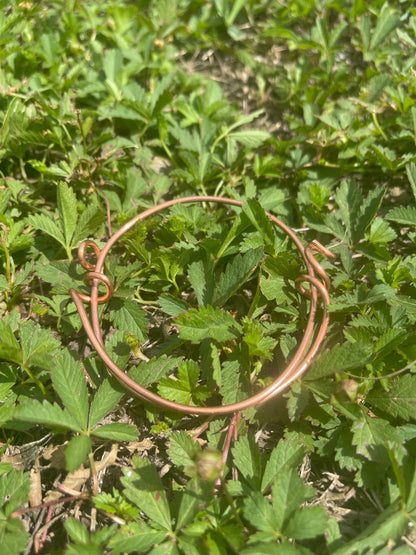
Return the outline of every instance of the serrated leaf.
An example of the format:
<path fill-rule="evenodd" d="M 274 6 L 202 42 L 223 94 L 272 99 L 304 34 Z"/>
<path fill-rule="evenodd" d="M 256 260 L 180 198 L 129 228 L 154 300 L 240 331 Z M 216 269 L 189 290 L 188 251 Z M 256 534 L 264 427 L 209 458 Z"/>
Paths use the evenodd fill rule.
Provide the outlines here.
<path fill-rule="evenodd" d="M 406 171 L 412 191 L 414 197 L 416 202 L 416 163 L 412 162 L 406 166 Z"/>
<path fill-rule="evenodd" d="M 337 371 L 341 371 L 363 366 L 371 360 L 372 356 L 372 346 L 359 343 L 342 343 L 344 344 L 334 346 L 333 348 L 321 354 L 312 364 L 305 376 L 305 385 L 310 380 L 315 380 L 332 374 Z"/>
<path fill-rule="evenodd" d="M 265 242 L 266 246 L 274 247 L 276 242 L 276 237 L 273 225 L 269 218 L 260 204 L 256 199 L 248 199 L 243 203 L 242 208 L 243 212 L 248 218 L 252 225 L 259 231 Z"/>
<path fill-rule="evenodd" d="M 4 321 L 0 320 L 0 359 L 3 359 L 18 363 L 20 364 L 23 360 L 20 346 L 14 335 L 12 330 L 10 328 Z"/>
<path fill-rule="evenodd" d="M 271 484 L 274 479 L 284 467 L 295 468 L 300 465 L 306 453 L 305 446 L 292 441 L 284 440 L 280 440 L 279 442 L 272 452 L 266 464 L 261 483 L 261 490 L 265 491 L 267 487 Z"/>
<path fill-rule="evenodd" d="M 378 550 L 385 547 L 387 543 L 401 537 L 405 532 L 408 527 L 408 516 L 401 508 L 398 499 L 389 506 L 361 533 L 348 543 L 332 552 L 332 555 L 349 555 L 354 552 L 365 553 L 373 550 Z"/>
<path fill-rule="evenodd" d="M 377 48 L 400 24 L 401 17 L 399 13 L 391 9 L 387 1 L 382 8 L 379 16 L 373 33 L 370 40 L 369 49 L 371 51 Z"/>
<path fill-rule="evenodd" d="M 0 504 L 1 510 L 6 517 L 9 517 L 13 511 L 17 509 L 26 502 L 30 487 L 30 477 L 28 472 L 24 472 L 14 469 L 0 476 Z"/>
<path fill-rule="evenodd" d="M 212 261 L 208 259 L 205 259 L 200 261 L 191 263 L 188 269 L 188 279 L 196 294 L 199 305 L 204 305 L 212 303 L 212 299 L 214 287 L 214 269 Z"/>
<path fill-rule="evenodd" d="M 232 404 L 241 400 L 247 397 L 244 390 L 245 383 L 240 360 L 225 360 L 221 366 L 221 381 L 220 392 L 223 398 L 223 404 Z"/>
<path fill-rule="evenodd" d="M 66 246 L 69 247 L 71 244 L 72 238 L 76 229 L 78 216 L 77 213 L 77 202 L 75 194 L 72 189 L 64 182 L 59 182 L 57 189 L 57 205 Z"/>
<path fill-rule="evenodd" d="M 388 441 L 392 441 L 402 445 L 402 440 L 400 435 L 390 423 L 385 420 L 371 417 L 367 415 L 363 415 L 359 420 L 353 423 L 352 427 L 353 437 L 352 442 L 357 448 L 357 452 L 369 460 L 377 462 L 386 462 L 388 457 L 387 452 L 384 447 L 384 443 Z"/>
<path fill-rule="evenodd" d="M 244 436 L 234 444 L 232 451 L 234 464 L 237 467 L 244 477 L 247 480 L 257 487 L 259 487 L 261 481 L 262 467 L 262 461 L 260 452 L 253 436 Z"/>
<path fill-rule="evenodd" d="M 30 225 L 55 239 L 58 242 L 64 247 L 66 247 L 65 238 L 59 226 L 49 217 L 45 215 L 35 214 L 29 216 L 27 220 Z"/>
<path fill-rule="evenodd" d="M 314 506 L 312 507 L 302 507 L 298 509 L 288 521 L 284 528 L 284 534 L 288 537 L 298 540 L 303 540 L 315 538 L 317 536 L 325 533 L 329 517 L 324 508 L 320 506 Z"/>
<path fill-rule="evenodd" d="M 73 244 L 76 245 L 80 241 L 84 239 L 90 235 L 94 233 L 95 234 L 100 225 L 105 219 L 105 215 L 100 206 L 96 204 L 88 205 L 79 218 L 73 239 Z"/>
<path fill-rule="evenodd" d="M 124 388 L 119 384 L 113 380 L 106 379 L 99 387 L 90 405 L 88 426 L 91 430 L 97 423 L 109 413 L 123 396 L 125 392 Z"/>
<path fill-rule="evenodd" d="M 43 424 L 55 428 L 66 428 L 78 432 L 82 432 L 82 429 L 76 419 L 72 417 L 72 415 L 62 409 L 59 405 L 50 403 L 46 401 L 40 402 L 36 400 L 28 400 L 17 407 L 13 415 L 15 419 L 36 424 Z"/>
<path fill-rule="evenodd" d="M 51 370 L 51 374 L 54 387 L 62 400 L 66 409 L 78 423 L 82 430 L 86 430 L 88 426 L 88 394 L 85 375 L 78 361 L 75 360 L 66 349 L 55 360 Z"/>
<path fill-rule="evenodd" d="M 298 475 L 296 470 L 287 468 L 283 468 L 276 476 L 272 489 L 272 500 L 275 512 L 277 526 L 279 530 L 282 530 L 289 520 L 299 508 L 305 497 L 306 489 L 301 479 Z"/>
<path fill-rule="evenodd" d="M 166 531 L 161 531 L 151 527 L 142 521 L 129 523 L 127 526 L 124 526 L 122 531 L 109 540 L 109 548 L 116 553 L 128 553 L 132 552 L 145 553 L 150 549 L 162 542 L 166 537 Z"/>
<path fill-rule="evenodd" d="M 369 231 L 365 235 L 368 240 L 372 243 L 379 244 L 383 244 L 394 240 L 397 236 L 396 232 L 392 229 L 386 221 L 381 218 L 376 218 L 372 223 Z"/>
<path fill-rule="evenodd" d="M 254 149 L 260 146 L 267 140 L 272 136 L 266 131 L 255 129 L 249 129 L 251 130 L 236 131 L 232 132 L 228 135 L 228 139 L 234 140 L 242 144 L 247 147 Z"/>
<path fill-rule="evenodd" d="M 381 73 L 383 74 L 378 74 L 371 78 L 368 83 L 368 95 L 367 102 L 372 103 L 379 99 L 383 93 L 386 86 L 390 83 L 391 79 L 390 75 L 386 73 Z"/>
<path fill-rule="evenodd" d="M 65 457 L 67 470 L 70 472 L 74 472 L 76 470 L 84 463 L 88 456 L 91 450 L 92 445 L 92 441 L 88 436 L 84 435 L 80 435 L 72 438 L 67 445 L 65 449 Z"/>
<path fill-rule="evenodd" d="M 91 429 L 91 434 L 97 437 L 119 441 L 136 441 L 138 437 L 138 432 L 136 427 L 132 425 L 124 423 L 109 423 L 111 424 L 106 424 L 92 430 Z"/>
<path fill-rule="evenodd" d="M 249 227 L 251 223 L 247 216 L 243 212 L 242 214 L 237 215 L 229 232 L 228 233 L 216 255 L 216 259 L 219 260 L 224 254 L 233 241 L 239 236 Z"/>
<path fill-rule="evenodd" d="M 199 378 L 200 371 L 196 362 L 189 360 L 183 362 L 178 369 L 178 378 L 160 378 L 158 386 L 158 391 L 161 396 L 167 399 L 183 404 L 199 404 L 212 394 L 207 387 L 197 385 Z"/>
<path fill-rule="evenodd" d="M 404 225 L 416 226 L 416 208 L 412 206 L 408 206 L 404 207 L 397 207 L 392 209 L 387 213 L 386 218 L 397 223 Z"/>
<path fill-rule="evenodd" d="M 113 487 L 112 493 L 102 492 L 94 496 L 94 503 L 96 507 L 104 510 L 111 514 L 115 514 L 124 518 L 138 520 L 140 515 L 139 509 L 130 503 Z"/>
<path fill-rule="evenodd" d="M 74 518 L 70 517 L 65 520 L 64 525 L 66 530 L 73 541 L 79 543 L 84 544 L 88 543 L 89 537 L 88 529 L 78 520 Z"/>
<path fill-rule="evenodd" d="M 157 358 L 153 358 L 146 362 L 141 362 L 137 367 L 133 367 L 129 372 L 129 376 L 143 387 L 147 387 L 153 383 L 158 382 L 160 379 L 168 374 L 178 366 L 182 360 L 182 357 L 168 358 L 165 354 Z"/>
<path fill-rule="evenodd" d="M 52 335 L 50 330 L 42 328 L 31 321 L 27 321 L 20 324 L 20 341 L 22 356 L 22 360 L 23 364 L 30 366 L 34 365 L 46 369 L 50 368 L 52 358 L 57 352 L 59 347 L 59 343 Z"/>
<path fill-rule="evenodd" d="M 140 342 L 144 342 L 146 338 L 148 329 L 148 325 L 144 311 L 137 303 L 130 299 L 112 298 L 109 304 L 109 315 L 111 320 L 115 327 L 122 331 L 134 334 Z"/>
<path fill-rule="evenodd" d="M 184 431 L 180 431 L 171 434 L 170 439 L 170 443 L 168 451 L 172 461 L 176 466 L 181 467 L 193 466 L 194 460 L 197 453 L 201 451 L 201 445 L 195 441 Z"/>
<path fill-rule="evenodd" d="M 118 79 L 121 75 L 121 71 L 123 66 L 123 56 L 120 50 L 116 49 L 109 49 L 105 54 L 103 58 L 103 64 L 102 66 L 107 80 L 113 83 L 118 83 Z"/>
<path fill-rule="evenodd" d="M 279 531 L 279 524 L 274 509 L 267 499 L 258 491 L 253 491 L 249 496 L 244 499 L 243 512 L 244 515 L 249 522 L 259 530 L 270 533 L 272 539 Z"/>
<path fill-rule="evenodd" d="M 197 309 L 191 309 L 186 313 L 179 315 L 175 322 L 179 329 L 180 337 L 185 340 L 189 340 L 194 343 L 198 343 L 205 339 L 213 339 L 219 342 L 229 341 L 236 338 L 241 333 L 242 329 L 241 325 L 235 320 L 231 314 L 220 309 L 209 306 L 202 306 Z"/>
<path fill-rule="evenodd" d="M 178 316 L 189 309 L 189 305 L 185 302 L 170 295 L 165 294 L 160 296 L 158 301 L 159 305 L 164 312 L 169 315 L 174 317 Z"/>
<path fill-rule="evenodd" d="M 44 281 L 51 284 L 56 288 L 67 294 L 71 287 L 76 289 L 79 288 L 82 283 L 81 279 L 82 275 L 80 273 L 78 282 L 76 278 L 79 276 L 73 272 L 80 269 L 75 264 L 68 261 L 52 261 L 47 264 L 45 263 L 37 262 L 35 266 L 35 271 L 40 278 Z"/>
<path fill-rule="evenodd" d="M 124 493 L 129 500 L 140 508 L 148 517 L 151 520 L 165 530 L 171 530 L 171 521 L 170 508 L 167 499 L 164 487 L 154 466 L 144 459 L 133 458 L 134 469 L 121 479 L 123 485 L 125 489 Z"/>
<path fill-rule="evenodd" d="M 379 358 L 385 357 L 387 354 L 393 350 L 405 340 L 408 336 L 407 332 L 399 328 L 393 328 L 384 333 L 376 343 L 374 347 L 374 352 L 377 356 Z"/>
<path fill-rule="evenodd" d="M 372 189 L 364 199 L 360 208 L 358 219 L 355 222 L 353 229 L 354 231 L 352 237 L 354 242 L 358 242 L 375 217 L 385 194 L 385 188 L 380 186 Z"/>
<path fill-rule="evenodd" d="M 416 419 L 416 375 L 406 374 L 395 379 L 387 391 L 380 386 L 373 388 L 369 393 L 366 398 L 369 404 L 379 409 L 395 418 L 398 417 L 407 420 Z"/>
<path fill-rule="evenodd" d="M 181 495 L 181 500 L 178 512 L 177 520 L 175 529 L 179 530 L 188 524 L 191 523 L 196 516 L 201 511 L 201 507 L 203 500 L 203 492 L 199 482 L 195 480 L 190 480 L 187 484 Z"/>
<path fill-rule="evenodd" d="M 243 255 L 236 255 L 226 267 L 224 272 L 221 274 L 219 282 L 215 289 L 213 300 L 213 306 L 222 306 L 247 280 L 254 271 L 261 260 L 263 256 L 263 250 L 261 247 L 254 250 L 250 250 Z"/>

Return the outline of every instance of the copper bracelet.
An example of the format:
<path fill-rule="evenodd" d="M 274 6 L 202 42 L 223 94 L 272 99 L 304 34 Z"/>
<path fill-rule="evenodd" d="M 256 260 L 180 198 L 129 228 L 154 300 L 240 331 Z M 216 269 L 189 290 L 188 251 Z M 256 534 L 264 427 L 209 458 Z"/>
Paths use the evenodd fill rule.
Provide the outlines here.
<path fill-rule="evenodd" d="M 110 250 L 116 242 L 138 222 L 176 204 L 199 203 L 210 202 L 238 206 L 242 206 L 242 202 L 237 200 L 212 196 L 189 196 L 168 201 L 144 211 L 122 226 L 108 241 L 102 250 L 91 240 L 82 241 L 78 251 L 80 263 L 88 272 L 84 278 L 84 282 L 91 286 L 91 295 L 86 295 L 71 289 L 70 293 L 80 315 L 85 330 L 93 346 L 113 376 L 134 395 L 152 404 L 171 411 L 199 415 L 219 415 L 233 413 L 252 407 L 257 407 L 274 397 L 304 373 L 310 365 L 322 342 L 328 328 L 329 318 L 327 307 L 330 302 L 329 295 L 330 281 L 325 271 L 314 257 L 312 251 L 316 250 L 328 258 L 334 258 L 333 254 L 315 240 L 305 248 L 291 228 L 266 211 L 269 220 L 286 233 L 295 244 L 298 249 L 307 269 L 307 273 L 301 275 L 294 281 L 298 291 L 309 298 L 310 304 L 309 314 L 304 335 L 289 365 L 270 385 L 254 395 L 242 401 L 228 405 L 202 407 L 186 405 L 167 400 L 143 387 L 132 379 L 116 365 L 105 350 L 99 319 L 98 304 L 107 302 L 112 296 L 114 288 L 112 282 L 104 273 L 104 262 Z M 95 266 L 87 262 L 85 254 L 87 246 L 93 249 L 97 259 Z M 322 305 L 320 324 L 316 320 L 319 299 Z M 84 303 L 91 304 L 91 323 L 88 317 Z M 106 288 L 105 294 L 99 296 L 98 287 L 101 282 Z M 305 288 L 303 283 L 309 283 L 309 287 Z"/>

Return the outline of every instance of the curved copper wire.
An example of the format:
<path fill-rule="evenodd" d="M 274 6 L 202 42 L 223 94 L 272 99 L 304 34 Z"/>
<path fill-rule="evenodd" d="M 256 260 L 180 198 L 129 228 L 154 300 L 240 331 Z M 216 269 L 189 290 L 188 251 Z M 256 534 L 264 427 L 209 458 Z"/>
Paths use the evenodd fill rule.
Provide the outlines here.
<path fill-rule="evenodd" d="M 304 335 L 291 361 L 284 371 L 266 388 L 254 395 L 242 401 L 228 405 L 203 407 L 186 405 L 167 400 L 143 387 L 133 380 L 116 365 L 105 350 L 99 319 L 98 304 L 109 300 L 113 292 L 112 283 L 103 271 L 105 259 L 114 244 L 139 221 L 177 204 L 213 202 L 227 205 L 242 206 L 243 202 L 233 199 L 211 196 L 189 196 L 168 201 L 144 211 L 122 226 L 108 241 L 102 250 L 91 240 L 84 241 L 79 247 L 78 254 L 82 266 L 89 271 L 86 277 L 86 282 L 91 285 L 91 296 L 85 295 L 71 289 L 70 293 L 79 313 L 86 332 L 93 346 L 113 376 L 134 395 L 152 404 L 171 411 L 199 415 L 217 415 L 235 413 L 251 407 L 257 407 L 274 397 L 304 373 L 311 363 L 321 344 L 328 328 L 329 318 L 327 307 L 330 301 L 329 294 L 330 280 L 323 268 L 314 258 L 312 250 L 316 250 L 328 257 L 334 257 L 330 251 L 315 241 L 305 248 L 294 232 L 285 224 L 270 213 L 266 213 L 271 222 L 284 231 L 296 245 L 306 266 L 307 272 L 296 279 L 295 284 L 301 294 L 310 299 L 310 310 Z M 97 259 L 94 267 L 85 259 L 86 247 L 91 247 Z M 319 298 L 322 304 L 322 314 L 320 323 L 316 322 Z M 100 297 L 98 291 L 99 282 L 104 284 L 108 291 Z M 91 323 L 88 317 L 84 303 L 91 304 Z M 310 285 L 307 290 L 303 285 L 304 281 Z"/>

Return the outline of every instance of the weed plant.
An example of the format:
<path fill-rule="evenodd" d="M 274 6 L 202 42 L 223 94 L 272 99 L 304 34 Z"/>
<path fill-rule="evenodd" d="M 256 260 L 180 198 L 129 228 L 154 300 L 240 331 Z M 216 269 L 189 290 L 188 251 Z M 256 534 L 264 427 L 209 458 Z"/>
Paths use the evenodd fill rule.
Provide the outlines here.
<path fill-rule="evenodd" d="M 349 0 L 212 0 L 102 0 L 0 1 L 0 449 L 0 542 L 2 553 L 120 554 L 124 553 L 181 554 L 411 554 L 416 550 L 416 376 L 415 372 L 416 270 L 416 9 L 411 1 Z M 225 196 L 243 201 L 242 209 L 203 205 L 177 206 L 136 226 L 110 251 L 105 269 L 115 286 L 114 296 L 100 311 L 105 346 L 115 362 L 137 381 L 167 399 L 181 403 L 207 406 L 241 400 L 265 387 L 290 361 L 305 327 L 309 305 L 294 288 L 294 279 L 305 271 L 296 249 L 280 231 L 272 228 L 263 210 L 270 211 L 298 232 L 304 245 L 316 238 L 336 255 L 335 261 L 320 261 L 332 281 L 330 326 L 323 349 L 308 372 L 276 400 L 261 409 L 244 411 L 225 466 L 221 459 L 229 418 L 204 419 L 161 411 L 134 398 L 113 380 L 89 344 L 69 292 L 70 287 L 88 294 L 76 249 L 88 237 L 102 247 L 111 235 L 138 212 L 165 200 L 194 194 Z"/>

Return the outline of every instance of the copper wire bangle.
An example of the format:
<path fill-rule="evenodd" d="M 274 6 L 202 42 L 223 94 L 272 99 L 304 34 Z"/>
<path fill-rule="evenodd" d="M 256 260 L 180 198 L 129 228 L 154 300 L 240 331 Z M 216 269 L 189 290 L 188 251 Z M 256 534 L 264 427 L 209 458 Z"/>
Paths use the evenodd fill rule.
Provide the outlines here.
<path fill-rule="evenodd" d="M 78 252 L 80 263 L 88 272 L 83 281 L 92 287 L 90 296 L 83 294 L 71 289 L 70 293 L 80 315 L 82 323 L 91 343 L 113 376 L 134 395 L 152 404 L 171 411 L 199 415 L 219 415 L 233 413 L 252 407 L 257 407 L 274 397 L 304 373 L 311 363 L 321 344 L 328 328 L 329 318 L 327 307 L 330 302 L 329 294 L 330 280 L 323 268 L 315 259 L 312 251 L 316 250 L 328 258 L 334 258 L 333 254 L 315 240 L 305 248 L 291 228 L 266 211 L 269 220 L 286 233 L 296 245 L 308 271 L 295 279 L 295 285 L 299 292 L 310 299 L 310 311 L 304 335 L 289 365 L 269 386 L 256 394 L 242 401 L 228 405 L 202 407 L 186 405 L 167 400 L 148 390 L 133 380 L 116 365 L 105 350 L 99 319 L 98 304 L 107 302 L 112 296 L 114 289 L 110 279 L 104 274 L 104 262 L 110 250 L 116 242 L 138 222 L 176 204 L 199 203 L 210 202 L 238 206 L 242 206 L 242 202 L 237 200 L 212 196 L 189 196 L 168 201 L 144 211 L 122 226 L 108 241 L 102 250 L 90 239 L 81 243 Z M 95 266 L 86 261 L 86 250 L 90 246 L 97 258 Z M 322 304 L 322 312 L 320 324 L 316 322 L 319 298 Z M 89 303 L 91 307 L 91 323 L 89 319 L 83 303 Z M 106 294 L 99 296 L 98 288 L 100 283 L 106 286 Z M 309 287 L 305 288 L 303 283 L 308 283 Z"/>

